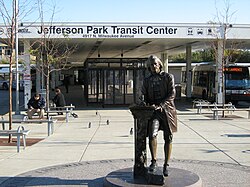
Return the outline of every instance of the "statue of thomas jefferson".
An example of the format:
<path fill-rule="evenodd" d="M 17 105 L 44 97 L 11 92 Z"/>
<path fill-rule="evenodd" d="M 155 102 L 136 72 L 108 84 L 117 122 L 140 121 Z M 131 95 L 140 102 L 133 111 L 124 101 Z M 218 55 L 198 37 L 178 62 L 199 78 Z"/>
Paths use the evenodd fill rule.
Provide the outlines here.
<path fill-rule="evenodd" d="M 149 167 L 149 171 L 154 171 L 157 166 L 157 136 L 159 130 L 163 130 L 164 140 L 165 142 L 164 147 L 165 159 L 163 167 L 163 175 L 168 177 L 168 163 L 171 155 L 173 132 L 177 132 L 177 118 L 176 109 L 174 103 L 175 93 L 175 89 L 174 78 L 172 74 L 167 73 L 162 70 L 163 66 L 162 62 L 157 56 L 151 55 L 147 61 L 147 65 L 150 75 L 145 78 L 143 82 L 142 91 L 142 95 L 144 96 L 144 100 L 147 105 L 155 107 L 154 113 L 149 121 L 148 126 L 149 147 L 151 154 L 151 163 Z"/>

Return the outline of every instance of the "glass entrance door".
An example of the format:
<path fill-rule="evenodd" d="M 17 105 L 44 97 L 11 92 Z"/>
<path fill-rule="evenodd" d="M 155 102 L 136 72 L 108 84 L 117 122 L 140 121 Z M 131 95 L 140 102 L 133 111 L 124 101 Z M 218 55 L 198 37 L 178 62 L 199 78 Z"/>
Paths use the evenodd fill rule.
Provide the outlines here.
<path fill-rule="evenodd" d="M 144 75 L 144 70 L 138 69 L 133 70 L 131 69 L 92 69 L 88 71 L 88 103 L 95 103 L 111 105 L 128 105 L 134 103 L 139 96 L 142 82 Z"/>
<path fill-rule="evenodd" d="M 101 61 L 99 63 L 96 61 L 101 59 L 95 59 L 86 63 L 86 67 L 85 72 L 86 77 L 85 88 L 85 95 L 87 99 L 88 104 L 94 103 L 102 105 L 128 105 L 137 102 L 138 98 L 139 98 L 141 86 L 144 78 L 146 69 L 144 65 L 144 61 L 136 59 L 134 61 L 130 59 L 127 63 L 124 59 L 117 61 L 117 59 L 102 59 L 105 63 Z M 111 61 L 115 60 L 115 62 Z"/>
<path fill-rule="evenodd" d="M 105 70 L 105 85 L 106 87 L 104 104 L 125 104 L 125 70 L 123 69 L 116 70 L 112 69 L 114 70 Z"/>
<path fill-rule="evenodd" d="M 103 102 L 104 88 L 103 90 L 104 84 L 103 75 L 103 71 L 102 71 L 98 69 L 93 69 L 88 72 L 88 103 L 101 103 Z"/>

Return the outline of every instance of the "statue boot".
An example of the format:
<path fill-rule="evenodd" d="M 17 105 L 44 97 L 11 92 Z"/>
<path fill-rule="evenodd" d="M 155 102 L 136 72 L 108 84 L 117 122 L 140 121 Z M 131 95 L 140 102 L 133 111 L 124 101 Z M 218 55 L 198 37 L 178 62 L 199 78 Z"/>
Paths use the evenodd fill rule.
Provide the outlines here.
<path fill-rule="evenodd" d="M 149 146 L 151 154 L 151 159 L 152 157 L 151 163 L 149 167 L 149 171 L 153 172 L 154 170 L 155 172 L 157 165 L 156 160 L 157 144 L 157 140 L 155 136 L 154 138 L 150 139 L 149 142 Z"/>
<path fill-rule="evenodd" d="M 165 160 L 163 167 L 163 174 L 164 176 L 168 176 L 169 174 L 168 169 L 168 165 L 169 167 L 168 163 L 170 159 L 172 148 L 172 144 L 170 143 L 165 143 L 164 146 Z"/>

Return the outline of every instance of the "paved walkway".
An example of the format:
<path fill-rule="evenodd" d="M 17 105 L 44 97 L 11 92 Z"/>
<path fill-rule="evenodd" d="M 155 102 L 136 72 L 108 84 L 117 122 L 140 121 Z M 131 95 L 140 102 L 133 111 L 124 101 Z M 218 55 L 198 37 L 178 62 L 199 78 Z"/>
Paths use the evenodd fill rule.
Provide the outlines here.
<path fill-rule="evenodd" d="M 32 130 L 28 138 L 46 138 L 35 145 L 30 146 L 18 153 L 15 146 L 0 146 L 0 186 L 102 186 L 103 177 L 114 170 L 132 167 L 134 154 L 133 135 L 130 135 L 130 129 L 133 128 L 133 118 L 130 112 L 127 108 L 114 109 L 91 109 L 75 110 L 79 118 L 70 119 L 69 124 L 59 120 L 55 126 L 55 133 L 47 138 L 47 124 L 27 124 L 24 128 Z M 192 109 L 192 104 L 182 101 L 176 101 L 178 110 L 178 119 L 179 127 L 178 131 L 174 136 L 172 157 L 170 167 L 191 170 L 201 177 L 204 186 L 233 186 L 249 186 L 250 174 L 250 121 L 247 117 L 247 112 L 235 112 L 227 118 L 216 120 L 212 120 L 212 113 L 205 109 L 203 114 L 196 114 L 196 109 Z M 159 146 L 158 151 L 159 165 L 163 164 L 163 147 L 162 132 L 159 135 Z M 109 125 L 106 124 L 109 119 Z"/>

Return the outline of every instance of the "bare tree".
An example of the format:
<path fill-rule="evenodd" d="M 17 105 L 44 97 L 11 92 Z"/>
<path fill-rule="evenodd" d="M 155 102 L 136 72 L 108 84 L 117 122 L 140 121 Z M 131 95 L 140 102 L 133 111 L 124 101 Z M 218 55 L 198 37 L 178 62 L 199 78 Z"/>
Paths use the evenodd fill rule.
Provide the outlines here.
<path fill-rule="evenodd" d="M 9 130 L 13 129 L 12 128 L 12 91 L 13 83 L 12 85 L 13 79 L 13 73 L 12 71 L 15 64 L 15 60 L 14 56 L 18 54 L 18 51 L 15 51 L 16 42 L 15 38 L 18 31 L 17 28 L 17 19 L 19 15 L 19 13 L 17 7 L 17 1 L 13 0 L 8 6 L 4 0 L 0 0 L 0 11 L 1 17 L 4 23 L 5 29 L 4 35 L 5 33 L 7 39 L 3 41 L 10 48 L 9 63 Z M 13 141 L 12 140 L 10 135 L 9 138 L 9 142 Z M 7 8 L 7 7 L 11 7 L 12 11 Z"/>
<path fill-rule="evenodd" d="M 49 102 L 48 104 L 49 99 L 49 95 L 50 85 L 49 86 L 50 80 L 50 74 L 55 71 L 60 71 L 71 68 L 71 67 L 68 60 L 69 60 L 70 55 L 75 51 L 75 46 L 69 47 L 66 41 L 62 42 L 63 41 L 55 41 L 54 39 L 50 38 L 43 38 L 43 39 L 36 41 L 36 45 L 38 44 L 34 50 L 33 48 L 30 52 L 38 58 L 38 63 L 36 67 L 36 70 L 41 73 L 44 78 L 45 76 L 46 97 L 46 105 L 47 109 L 49 106 Z"/>
<path fill-rule="evenodd" d="M 38 0 L 39 13 L 42 32 L 43 32 L 40 39 L 36 40 L 32 45 L 31 54 L 35 55 L 38 63 L 35 69 L 43 75 L 42 80 L 44 76 L 45 78 L 46 96 L 46 107 L 48 110 L 49 106 L 49 96 L 50 84 L 49 86 L 50 80 L 50 74 L 55 71 L 62 71 L 63 69 L 67 69 L 71 68 L 69 61 L 70 56 L 74 53 L 77 47 L 76 45 L 69 46 L 69 43 L 70 39 L 67 35 L 63 34 L 61 38 L 53 38 L 49 33 L 42 31 L 47 27 L 49 27 L 53 25 L 53 19 L 55 14 L 56 6 L 57 5 L 52 5 L 52 10 L 51 17 L 49 22 L 44 22 L 44 13 L 43 2 L 40 0 Z"/>
<path fill-rule="evenodd" d="M 5 39 L 0 40 L 10 48 L 10 54 L 8 58 L 9 66 L 9 129 L 12 130 L 12 120 L 13 106 L 12 99 L 13 77 L 13 71 L 12 71 L 15 66 L 16 62 L 14 57 L 19 54 L 16 50 L 16 45 L 18 45 L 16 38 L 18 31 L 18 19 L 23 20 L 29 14 L 37 10 L 38 10 L 40 17 L 42 27 L 44 28 L 43 13 L 43 5 L 44 1 L 38 0 L 35 4 L 33 0 L 27 1 L 22 1 L 23 4 L 19 5 L 17 4 L 18 0 L 13 0 L 9 2 L 2 0 L 0 0 L 0 11 L 1 19 L 3 22 L 5 30 L 4 29 Z M 41 53 L 38 55 L 42 60 L 41 66 L 37 67 L 42 73 L 46 78 L 46 93 L 47 101 L 49 101 L 49 76 L 52 71 L 58 71 L 66 67 L 68 58 L 73 51 L 73 48 L 69 48 L 66 41 L 68 36 L 65 36 L 65 41 L 61 42 L 51 39 L 49 35 L 44 34 L 42 38 L 34 43 L 32 47 L 36 46 L 30 53 Z M 51 25 L 53 19 L 54 11 L 51 20 Z M 12 141 L 11 136 L 10 136 L 8 141 Z M 30 7 L 28 11 L 24 9 Z"/>
<path fill-rule="evenodd" d="M 236 13 L 231 11 L 231 7 L 230 0 L 224 0 L 224 7 L 223 11 L 218 10 L 217 5 L 215 0 L 216 13 L 215 20 L 216 21 L 212 21 L 208 22 L 211 24 L 212 28 L 212 34 L 217 38 L 213 43 L 212 41 L 211 46 L 213 50 L 214 58 L 216 62 L 216 79 L 215 83 L 216 97 L 216 102 L 222 102 L 222 104 L 225 104 L 225 86 L 224 81 L 225 83 L 224 76 L 224 65 L 230 60 L 232 55 L 235 51 L 237 48 L 236 43 L 229 43 L 228 39 L 227 38 L 227 34 L 229 30 L 232 26 L 232 21 L 233 15 Z M 227 49 L 227 46 L 230 46 L 230 49 Z"/>

